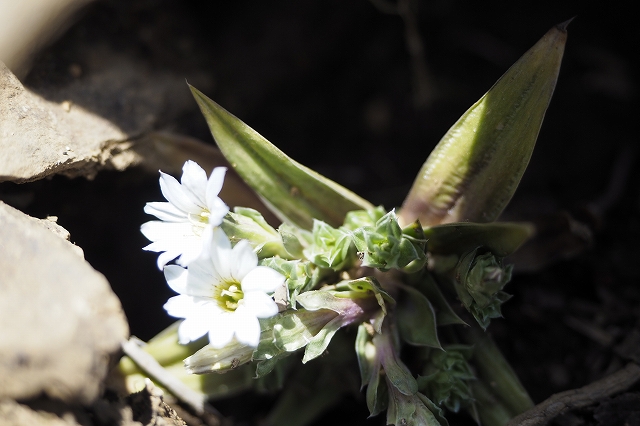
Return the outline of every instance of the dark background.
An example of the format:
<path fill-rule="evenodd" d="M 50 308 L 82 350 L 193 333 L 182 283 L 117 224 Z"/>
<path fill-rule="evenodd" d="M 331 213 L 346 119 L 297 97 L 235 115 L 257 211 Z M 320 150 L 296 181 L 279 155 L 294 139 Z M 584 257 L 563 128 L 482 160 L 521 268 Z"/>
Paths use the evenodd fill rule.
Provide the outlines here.
<path fill-rule="evenodd" d="M 99 1 L 80 13 L 76 24 L 38 57 L 24 84 L 38 91 L 70 84 L 69 65 L 80 64 L 86 75 L 104 65 L 86 52 L 107 51 L 133 60 L 147 73 L 163 72 L 182 82 L 186 79 L 298 161 L 322 173 L 387 209 L 401 204 L 421 164 L 446 130 L 528 49 L 551 27 L 577 15 L 571 26 L 559 81 L 528 170 L 505 217 L 511 220 L 534 220 L 546 226 L 566 214 L 588 228 L 592 237 L 572 253 L 546 253 L 551 261 L 516 276 L 506 290 L 516 296 L 504 305 L 504 320 L 495 320 L 490 329 L 537 403 L 555 392 L 585 385 L 625 363 L 616 347 L 640 324 L 638 279 L 639 185 L 637 138 L 638 20 L 622 3 L 603 3 L 588 10 L 579 2 L 537 1 L 525 5 L 514 2 L 413 1 L 413 12 L 425 66 L 420 78 L 429 90 L 419 99 L 413 73 L 417 62 L 407 51 L 406 22 L 398 15 L 385 13 L 376 1 L 247 2 L 249 1 Z M 140 250 L 147 242 L 139 233 L 140 223 L 152 219 L 141 211 L 146 201 L 162 201 L 156 176 L 135 168 L 122 173 L 102 172 L 94 180 L 58 178 L 2 189 L 6 193 L 29 193 L 31 201 L 19 207 L 36 218 L 55 214 L 92 265 L 107 277 L 124 304 L 132 333 L 146 340 L 171 323 L 161 306 L 171 294 L 155 264 L 156 255 Z M 194 102 L 153 123 L 153 130 L 170 130 L 214 143 Z M 610 198 L 604 209 L 584 209 L 605 196 Z"/>

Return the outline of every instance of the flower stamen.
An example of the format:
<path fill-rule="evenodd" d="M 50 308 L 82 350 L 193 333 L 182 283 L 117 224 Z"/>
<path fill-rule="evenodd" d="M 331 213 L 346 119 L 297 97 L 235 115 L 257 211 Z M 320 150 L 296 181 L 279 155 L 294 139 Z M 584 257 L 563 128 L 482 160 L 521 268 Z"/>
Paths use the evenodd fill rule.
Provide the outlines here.
<path fill-rule="evenodd" d="M 218 306 L 223 310 L 232 312 L 236 310 L 244 297 L 244 294 L 239 284 L 234 281 L 225 281 L 219 285 L 216 291 L 217 295 L 214 295 L 214 299 L 218 302 Z"/>

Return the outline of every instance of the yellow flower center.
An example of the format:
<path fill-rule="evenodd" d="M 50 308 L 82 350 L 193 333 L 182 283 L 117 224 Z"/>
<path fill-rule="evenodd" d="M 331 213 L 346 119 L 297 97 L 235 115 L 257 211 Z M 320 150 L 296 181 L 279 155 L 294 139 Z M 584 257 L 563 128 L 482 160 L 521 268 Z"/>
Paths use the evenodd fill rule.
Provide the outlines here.
<path fill-rule="evenodd" d="M 195 235 L 200 236 L 204 229 L 209 222 L 210 213 L 208 210 L 204 210 L 197 214 L 188 214 L 188 218 L 190 222 L 193 226 L 192 229 Z"/>
<path fill-rule="evenodd" d="M 214 297 L 221 309 L 231 312 L 235 311 L 244 297 L 244 294 L 239 283 L 235 281 L 224 281 L 216 286 Z"/>

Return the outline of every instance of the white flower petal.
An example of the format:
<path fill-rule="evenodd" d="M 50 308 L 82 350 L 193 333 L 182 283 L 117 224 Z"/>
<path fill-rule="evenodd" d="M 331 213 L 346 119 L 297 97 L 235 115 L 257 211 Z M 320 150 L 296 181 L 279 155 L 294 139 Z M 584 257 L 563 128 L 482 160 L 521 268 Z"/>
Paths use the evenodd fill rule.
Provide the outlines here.
<path fill-rule="evenodd" d="M 245 276 L 253 269 L 257 267 L 258 263 L 258 258 L 247 240 L 240 240 L 232 250 L 230 265 L 230 275 L 238 281 L 242 281 Z"/>
<path fill-rule="evenodd" d="M 207 182 L 206 187 L 206 204 L 210 211 L 214 210 L 213 205 L 216 201 L 223 185 L 224 179 L 226 172 L 226 167 L 216 167 L 212 172 Z"/>
<path fill-rule="evenodd" d="M 163 307 L 167 312 L 171 316 L 179 318 L 186 318 L 191 314 L 198 308 L 198 304 L 195 298 L 189 296 L 183 295 L 180 295 L 169 298 Z"/>
<path fill-rule="evenodd" d="M 227 345 L 232 340 L 234 332 L 234 323 L 233 319 L 234 315 L 224 314 L 217 317 L 215 323 L 210 325 L 208 333 L 209 341 L 212 346 L 216 348 L 221 348 Z"/>
<path fill-rule="evenodd" d="M 183 321 L 180 325 L 178 331 L 179 343 L 185 344 L 198 339 L 208 332 L 207 321 L 203 320 L 203 319 L 196 316 L 190 316 Z"/>
<path fill-rule="evenodd" d="M 157 261 L 157 265 L 159 270 L 163 270 L 167 263 L 173 260 L 180 255 L 180 253 L 167 251 L 168 252 L 164 252 L 159 255 Z"/>
<path fill-rule="evenodd" d="M 233 316 L 234 318 L 234 323 L 236 338 L 240 342 L 253 347 L 257 347 L 260 340 L 260 325 L 257 318 L 244 310 L 243 307 L 239 307 L 235 312 Z"/>
<path fill-rule="evenodd" d="M 244 294 L 243 303 L 245 309 L 252 315 L 258 318 L 268 318 L 278 314 L 278 307 L 274 300 L 263 292 L 253 291 Z"/>
<path fill-rule="evenodd" d="M 230 268 L 233 261 L 231 255 L 232 251 L 231 248 L 231 244 L 229 240 L 222 230 L 218 228 L 213 231 L 213 235 L 210 254 L 209 255 L 214 269 L 221 278 L 231 278 Z"/>
<path fill-rule="evenodd" d="M 160 179 L 160 183 L 161 191 L 165 198 L 179 209 L 187 213 L 195 214 L 196 215 L 202 212 L 204 206 L 200 206 L 195 196 L 185 188 L 173 177 L 160 171 L 161 176 Z"/>
<path fill-rule="evenodd" d="M 188 189 L 197 199 L 200 206 L 207 206 L 206 200 L 207 178 L 206 172 L 194 161 L 189 160 L 185 162 L 181 179 L 182 185 Z"/>
<path fill-rule="evenodd" d="M 265 266 L 257 266 L 248 273 L 247 273 L 241 283 L 242 289 L 244 293 L 255 291 L 260 291 L 266 293 L 274 292 L 276 289 L 284 284 L 286 278 L 281 274 L 273 269 Z"/>
<path fill-rule="evenodd" d="M 150 221 L 141 225 L 141 231 L 146 238 L 154 242 L 167 242 L 167 247 L 164 251 L 170 250 L 180 243 L 184 238 L 194 236 L 193 229 L 193 225 L 187 222 L 174 222 Z"/>
<path fill-rule="evenodd" d="M 199 258 L 199 259 L 191 263 L 188 270 L 189 274 L 187 281 L 186 293 L 193 296 L 208 297 L 212 302 L 216 303 L 213 298 L 215 286 L 219 284 L 222 280 L 213 268 L 209 259 L 203 258 Z"/>
<path fill-rule="evenodd" d="M 174 265 L 169 265 L 164 268 L 164 272 L 165 278 L 167 282 L 171 289 L 180 294 L 187 294 L 187 279 L 190 274 L 187 269 Z"/>
<path fill-rule="evenodd" d="M 187 266 L 200 257 L 201 257 L 203 250 L 203 242 L 201 238 L 197 235 L 193 235 L 188 237 L 184 237 L 181 242 L 176 244 L 176 247 L 179 247 L 182 253 L 182 254 L 178 260 L 178 263 L 183 266 Z"/>
<path fill-rule="evenodd" d="M 209 204 L 209 216 L 208 220 L 210 225 L 217 226 L 221 224 L 223 219 L 230 210 L 228 206 L 219 198 L 214 202 Z"/>
<path fill-rule="evenodd" d="M 163 266 L 169 261 L 180 256 L 178 263 L 185 267 L 201 255 L 203 249 L 202 244 L 202 239 L 197 235 L 193 233 L 193 225 L 187 222 L 173 222 L 151 221 L 141 225 L 141 232 L 154 243 L 144 247 L 144 250 L 159 252 L 165 251 L 167 252 L 163 257 L 163 262 L 157 261 Z"/>
<path fill-rule="evenodd" d="M 186 213 L 182 211 L 169 202 L 148 202 L 144 208 L 145 213 L 156 216 L 159 220 L 170 222 L 183 222 L 188 220 Z"/>

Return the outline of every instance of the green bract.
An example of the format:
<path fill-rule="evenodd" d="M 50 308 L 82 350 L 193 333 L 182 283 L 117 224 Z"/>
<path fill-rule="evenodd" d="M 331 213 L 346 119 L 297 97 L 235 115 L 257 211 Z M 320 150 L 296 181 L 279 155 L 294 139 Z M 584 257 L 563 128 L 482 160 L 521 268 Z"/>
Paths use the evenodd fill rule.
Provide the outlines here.
<path fill-rule="evenodd" d="M 223 348 L 213 348 L 204 338 L 187 346 L 178 345 L 176 325 L 163 332 L 145 347 L 158 361 L 196 391 L 214 398 L 249 389 L 263 391 L 283 388 L 282 396 L 267 419 L 270 425 L 303 426 L 352 389 L 344 383 L 366 386 L 366 403 L 372 417 L 387 411 L 387 423 L 399 425 L 447 425 L 444 412 L 465 410 L 485 426 L 497 426 L 533 405 L 530 398 L 493 342 L 483 332 L 492 318 L 499 318 L 501 305 L 510 297 L 502 290 L 511 278 L 512 265 L 503 265 L 503 260 L 535 233 L 532 225 L 523 223 L 488 223 L 496 219 L 513 194 L 529 160 L 556 81 L 566 38 L 565 24 L 551 30 L 458 120 L 428 157 L 400 211 L 372 206 L 368 201 L 289 158 L 259 134 L 194 88 L 190 87 L 218 145 L 230 164 L 283 223 L 276 229 L 267 223 L 259 211 L 240 207 L 227 214 L 220 226 L 233 244 L 247 239 L 258 257 L 262 271 L 284 277 L 286 285 L 263 297 L 273 306 L 277 304 L 267 318 L 260 317 L 260 341 L 255 349 L 233 341 Z M 142 377 L 143 372 L 128 358 L 122 359 L 119 370 L 128 377 Z M 181 360 L 191 373 L 227 373 L 219 375 L 185 376 Z M 216 377 L 208 380 L 192 377 Z"/>
<path fill-rule="evenodd" d="M 351 235 L 348 231 L 334 228 L 324 222 L 314 219 L 312 231 L 312 239 L 310 247 L 303 251 L 305 256 L 318 266 L 335 270 L 347 269 L 354 264 L 356 252 L 352 240 Z"/>
<path fill-rule="evenodd" d="M 475 249 L 462 256 L 455 270 L 455 275 L 452 281 L 458 296 L 463 304 L 473 315 L 483 329 L 487 328 L 491 318 L 501 317 L 500 305 L 512 297 L 501 290 L 511 280 L 512 265 L 504 267 L 498 261 L 492 253 L 486 253 L 476 256 L 479 250 Z"/>
<path fill-rule="evenodd" d="M 353 231 L 353 239 L 363 265 L 380 269 L 380 270 L 401 269 L 415 261 L 413 269 L 421 269 L 426 260 L 425 254 L 426 242 L 421 228 L 409 227 L 410 234 L 405 234 L 398 223 L 395 212 L 391 211 L 376 221 L 374 225 L 360 226 Z M 420 235 L 414 236 L 417 232 Z"/>
<path fill-rule="evenodd" d="M 446 407 L 450 411 L 457 412 L 463 407 L 473 405 L 474 400 L 469 381 L 477 380 L 468 362 L 472 354 L 472 348 L 468 346 L 456 345 L 446 347 L 444 351 L 435 351 L 431 353 L 425 366 L 422 376 L 418 378 L 419 389 L 439 405 Z"/>

